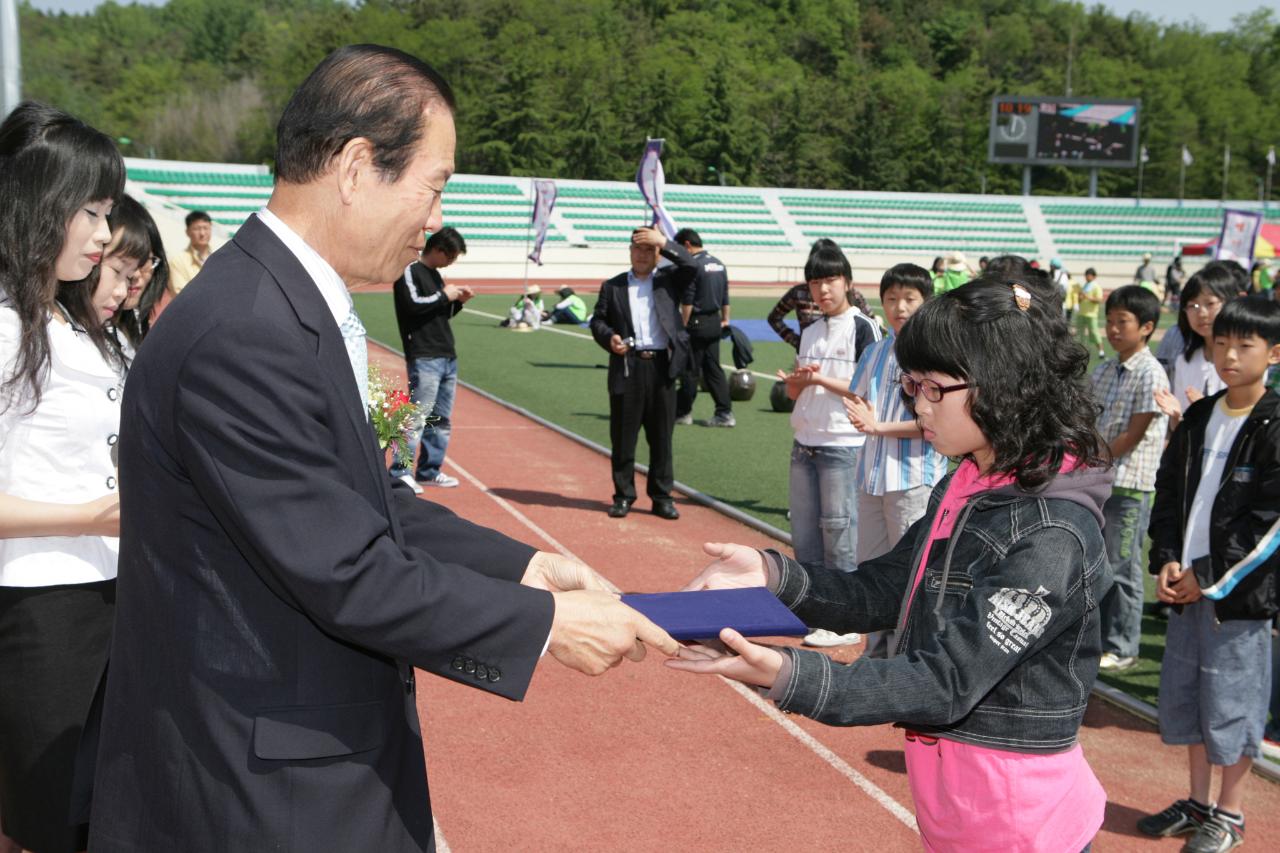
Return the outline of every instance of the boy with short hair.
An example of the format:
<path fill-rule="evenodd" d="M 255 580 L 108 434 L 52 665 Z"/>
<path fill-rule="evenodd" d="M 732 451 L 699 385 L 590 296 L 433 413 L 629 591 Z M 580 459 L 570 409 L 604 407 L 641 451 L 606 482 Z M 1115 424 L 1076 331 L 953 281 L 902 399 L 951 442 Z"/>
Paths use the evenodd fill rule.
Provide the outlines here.
<path fill-rule="evenodd" d="M 1226 389 L 1193 403 L 1186 411 L 1160 463 L 1151 527 L 1150 571 L 1158 575 L 1157 596 L 1171 606 L 1157 703 L 1163 743 L 1189 746 L 1190 796 L 1137 823 L 1142 833 L 1159 836 L 1193 833 L 1183 850 L 1199 853 L 1230 850 L 1244 842 L 1243 793 L 1253 759 L 1260 754 L 1270 692 L 1270 625 L 1278 610 L 1276 576 L 1280 555 L 1280 397 L 1263 383 L 1269 366 L 1280 364 L 1280 305 L 1259 296 L 1230 301 L 1214 321 L 1212 347 L 1214 365 Z M 1212 768 L 1222 767 L 1221 789 L 1215 806 L 1210 797 Z"/>
<path fill-rule="evenodd" d="M 1104 358 L 1105 354 L 1102 345 L 1102 336 L 1098 326 L 1099 311 L 1105 299 L 1101 284 L 1097 280 L 1097 274 L 1095 269 L 1091 267 L 1085 270 L 1083 283 L 1078 286 L 1078 303 L 1075 314 L 1077 338 L 1082 344 L 1097 352 L 1098 358 Z"/>
<path fill-rule="evenodd" d="M 1106 333 L 1117 356 L 1098 365 L 1090 376 L 1095 399 L 1100 408 L 1098 432 L 1107 443 L 1115 468 L 1115 481 L 1103 510 L 1105 547 L 1115 583 L 1101 603 L 1102 657 L 1099 666 L 1102 671 L 1119 671 L 1136 664 L 1141 634 L 1144 588 L 1141 556 L 1168 419 L 1156 403 L 1155 392 L 1168 389 L 1168 377 L 1147 346 L 1160 317 L 1160 300 L 1147 289 L 1131 284 L 1114 291 L 1106 301 Z"/>
<path fill-rule="evenodd" d="M 858 565 L 889 552 L 912 524 L 925 514 L 933 486 L 947 473 L 947 460 L 924 439 L 920 428 L 904 403 L 899 384 L 901 373 L 894 350 L 894 340 L 909 318 L 935 293 L 930 273 L 918 265 L 903 263 L 890 268 L 882 277 L 879 290 L 884 314 L 892 335 L 867 347 L 859 361 L 849 387 L 854 396 L 845 399 L 844 406 L 853 424 L 867 436 L 855 472 L 859 528 L 856 552 Z M 896 632 L 887 630 L 868 634 L 865 655 L 888 658 Z"/>

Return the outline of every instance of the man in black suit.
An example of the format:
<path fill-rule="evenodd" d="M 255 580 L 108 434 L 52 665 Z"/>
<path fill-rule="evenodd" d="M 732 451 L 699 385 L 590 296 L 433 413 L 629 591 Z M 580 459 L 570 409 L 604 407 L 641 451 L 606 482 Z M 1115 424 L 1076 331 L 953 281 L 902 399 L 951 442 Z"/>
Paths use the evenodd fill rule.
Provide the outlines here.
<path fill-rule="evenodd" d="M 676 642 L 616 599 L 590 568 L 540 552 L 420 499 L 387 474 L 367 417 L 365 337 L 345 288 L 395 279 L 441 225 L 440 197 L 454 160 L 453 96 L 434 69 L 394 49 L 365 45 L 339 49 L 322 61 L 292 97 L 277 128 L 277 182 L 267 208 L 250 218 L 169 309 L 133 365 L 123 401 L 120 453 L 122 517 L 118 603 L 96 771 L 90 847 L 96 851 L 431 851 L 434 839 L 415 693 L 414 666 L 509 699 L 521 700 L 544 650 L 565 665 L 593 674 L 644 652 L 643 642 L 674 654 Z"/>
<path fill-rule="evenodd" d="M 610 353 L 607 379 L 610 404 L 611 461 L 614 493 L 609 515 L 618 519 L 627 515 L 636 498 L 634 482 L 635 452 L 639 432 L 642 426 L 651 451 L 647 487 L 654 514 L 671 521 L 680 517 L 670 494 L 673 486 L 672 439 L 675 417 L 675 379 L 687 369 L 690 356 L 689 338 L 680 314 L 680 305 L 698 269 L 688 252 L 653 227 L 635 230 L 630 248 L 631 269 L 603 283 L 590 323 L 594 339 Z M 657 270 L 659 254 L 672 261 L 672 265 Z"/>

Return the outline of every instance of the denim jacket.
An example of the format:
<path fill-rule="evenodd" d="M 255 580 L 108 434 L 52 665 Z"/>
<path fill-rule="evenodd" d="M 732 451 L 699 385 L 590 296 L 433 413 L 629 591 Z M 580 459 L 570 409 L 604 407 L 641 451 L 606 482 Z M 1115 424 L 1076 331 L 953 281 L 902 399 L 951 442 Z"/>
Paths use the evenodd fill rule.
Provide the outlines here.
<path fill-rule="evenodd" d="M 1011 486 L 974 495 L 963 507 L 950 537 L 933 545 L 924 577 L 908 611 L 902 614 L 937 507 L 952 478 L 948 477 L 935 486 L 926 515 L 912 526 L 889 554 L 861 564 L 855 573 L 806 568 L 777 552 L 768 552 L 772 589 L 806 624 L 840 632 L 900 629 L 894 655 L 887 660 L 863 658 L 844 666 L 817 652 L 786 648 L 790 660 L 772 694 L 780 708 L 832 725 L 867 725 L 891 722 L 914 731 L 993 748 L 1030 753 L 1057 753 L 1073 746 L 1096 677 L 1101 648 L 1099 603 L 1112 584 L 1101 531 L 1101 508 L 1110 491 L 1110 470 L 1082 469 L 1060 475 L 1034 495 Z"/>

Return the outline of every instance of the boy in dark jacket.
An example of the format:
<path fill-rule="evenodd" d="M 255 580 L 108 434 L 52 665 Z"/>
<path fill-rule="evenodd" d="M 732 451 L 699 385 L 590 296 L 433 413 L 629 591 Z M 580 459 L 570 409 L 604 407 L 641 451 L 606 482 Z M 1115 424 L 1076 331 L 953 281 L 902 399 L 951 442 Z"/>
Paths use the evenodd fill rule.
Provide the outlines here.
<path fill-rule="evenodd" d="M 1183 849 L 1193 853 L 1228 850 L 1244 842 L 1243 793 L 1253 759 L 1259 755 L 1270 695 L 1270 624 L 1277 611 L 1277 568 L 1280 564 L 1280 397 L 1264 386 L 1268 367 L 1280 363 L 1280 305 L 1258 297 L 1229 302 L 1213 323 L 1212 360 L 1227 389 L 1189 406 L 1161 460 L 1149 533 L 1152 539 L 1150 571 L 1158 575 L 1157 596 L 1172 605 L 1159 690 L 1159 724 L 1164 743 L 1189 747 L 1190 796 L 1137 823 L 1141 832 L 1161 836 L 1194 833 Z M 1212 767 L 1222 767 L 1222 782 L 1216 806 L 1210 800 Z"/>

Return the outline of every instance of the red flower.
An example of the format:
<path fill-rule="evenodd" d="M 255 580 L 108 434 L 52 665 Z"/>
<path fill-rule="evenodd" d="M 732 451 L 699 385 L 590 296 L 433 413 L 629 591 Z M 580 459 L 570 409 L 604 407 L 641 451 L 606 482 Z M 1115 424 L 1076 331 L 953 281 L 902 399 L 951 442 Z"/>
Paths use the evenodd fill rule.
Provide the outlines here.
<path fill-rule="evenodd" d="M 388 414 L 394 414 L 404 406 L 410 403 L 410 398 L 404 391 L 396 390 L 389 393 L 388 398 Z"/>

